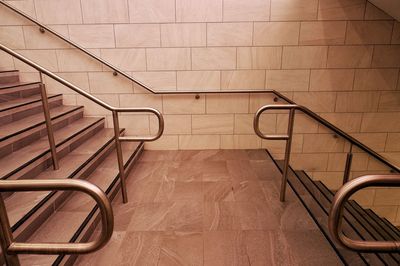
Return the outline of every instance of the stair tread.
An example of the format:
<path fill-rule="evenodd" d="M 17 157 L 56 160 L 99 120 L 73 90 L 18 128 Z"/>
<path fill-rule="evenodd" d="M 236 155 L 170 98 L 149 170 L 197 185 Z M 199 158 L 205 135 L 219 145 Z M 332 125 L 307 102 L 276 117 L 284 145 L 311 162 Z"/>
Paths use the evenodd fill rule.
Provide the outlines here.
<path fill-rule="evenodd" d="M 90 211 L 92 210 L 94 203 L 91 199 L 81 193 L 74 192 L 66 201 L 63 206 L 53 214 L 35 232 L 28 240 L 28 242 L 69 242 L 84 222 Z M 106 187 L 110 186 L 118 173 L 118 166 L 116 162 L 116 153 L 112 151 L 105 159 L 86 180 L 101 187 L 104 191 Z M 20 261 L 22 265 L 28 265 L 39 258 L 41 265 L 51 265 L 55 260 L 57 256 L 19 255 Z M 132 154 L 140 144 L 139 142 L 122 143 L 124 157 L 128 160 L 128 154 Z"/>
<path fill-rule="evenodd" d="M 0 90 L 3 89 L 7 89 L 16 87 L 20 87 L 28 85 L 39 84 L 41 83 L 39 82 L 11 82 L 9 83 L 0 83 Z"/>
<path fill-rule="evenodd" d="M 66 178 L 71 178 L 79 168 L 107 143 L 113 139 L 114 133 L 112 129 L 103 129 L 91 138 L 83 143 L 73 151 L 68 154 L 59 161 L 61 167 L 55 172 L 51 167 L 34 178 L 37 179 Z M 17 222 L 30 210 L 35 206 L 50 193 L 46 191 L 34 191 L 30 192 L 25 192 L 15 193 L 6 199 L 5 203 L 11 226 L 12 226 Z"/>
<path fill-rule="evenodd" d="M 28 163 L 38 156 L 50 150 L 47 135 L 38 140 L 4 157 L 0 161 L 0 178 L 3 178 L 11 173 L 20 167 Z M 54 132 L 54 137 L 56 145 L 60 145 L 65 139 L 69 138 L 75 134 L 88 126 L 93 124 L 103 119 L 103 118 L 84 117 Z"/>
<path fill-rule="evenodd" d="M 45 122 L 44 116 L 42 112 L 13 122 L 2 126 L 0 126 L 0 141 L 17 134 L 28 129 L 41 124 Z M 52 119 L 61 115 L 69 112 L 84 107 L 78 106 L 69 106 L 63 105 L 50 109 L 50 115 Z"/>
<path fill-rule="evenodd" d="M 41 95 L 32 95 L 34 96 L 19 98 L 17 98 L 5 101 L 0 103 L 0 112 L 6 111 L 14 108 L 29 104 L 42 101 L 41 100 Z M 61 94 L 55 94 L 53 95 L 48 95 L 48 99 L 55 98 L 53 97 L 61 96 Z"/>

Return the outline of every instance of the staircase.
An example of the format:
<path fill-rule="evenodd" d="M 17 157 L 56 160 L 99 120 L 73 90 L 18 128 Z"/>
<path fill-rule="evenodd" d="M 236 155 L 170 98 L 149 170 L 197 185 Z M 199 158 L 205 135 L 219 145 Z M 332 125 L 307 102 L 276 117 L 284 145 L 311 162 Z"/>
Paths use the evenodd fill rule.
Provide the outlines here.
<path fill-rule="evenodd" d="M 0 176 L 1 180 L 33 179 L 84 179 L 96 185 L 105 191 L 111 201 L 119 190 L 117 156 L 115 151 L 114 130 L 105 128 L 105 117 L 85 117 L 83 106 L 69 106 L 63 105 L 62 94 L 48 95 L 48 100 L 56 147 L 60 168 L 53 171 L 51 154 L 48 139 L 40 92 L 40 82 L 31 82 L 25 83 L 20 81 L 18 70 L 0 72 Z M 85 242 L 90 236 L 100 219 L 95 202 L 83 194 L 75 192 L 36 191 L 34 192 L 2 193 L 13 234 L 16 241 L 23 242 Z M 22 265 L 46 265 L 72 263 L 75 257 L 60 255 L 45 256 L 41 255 L 18 255 Z M 128 173 L 143 150 L 144 142 L 122 142 L 125 172 Z M 0 266 L 4 263 L 0 259 Z"/>
<path fill-rule="evenodd" d="M 309 177 L 305 171 L 289 169 L 288 176 L 288 183 L 322 232 L 345 265 L 400 265 L 400 253 L 362 253 L 349 250 L 335 244 L 328 230 L 328 217 L 334 195 L 334 193 L 330 190 L 320 181 L 314 181 Z M 394 226 L 387 220 L 378 216 L 370 209 L 365 209 L 359 205 L 356 201 L 350 200 L 345 204 L 344 217 L 342 225 L 343 232 L 346 236 L 356 240 L 389 241 L 400 241 L 400 230 Z M 282 172 L 284 162 L 281 160 L 274 160 L 279 170 Z M 271 158 L 273 157 L 268 153 Z"/>

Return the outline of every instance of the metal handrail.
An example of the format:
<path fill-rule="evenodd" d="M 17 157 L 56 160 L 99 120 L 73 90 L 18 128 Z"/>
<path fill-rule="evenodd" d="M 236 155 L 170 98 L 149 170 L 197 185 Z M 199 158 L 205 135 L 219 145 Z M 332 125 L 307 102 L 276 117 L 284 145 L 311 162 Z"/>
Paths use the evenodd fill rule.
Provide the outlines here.
<path fill-rule="evenodd" d="M 351 195 L 364 188 L 372 186 L 377 187 L 387 187 L 400 186 L 400 175 L 366 175 L 350 181 L 341 187 L 337 192 L 334 197 L 329 214 L 328 223 L 330 235 L 332 236 L 334 242 L 344 247 L 354 251 L 363 252 L 400 252 L 400 241 L 365 241 L 350 239 L 343 234 L 341 228 L 341 221 L 344 205 Z"/>
<path fill-rule="evenodd" d="M 42 74 L 44 74 L 55 80 L 69 88 L 106 109 L 112 112 L 114 129 L 114 138 L 115 140 L 117 153 L 119 170 L 119 175 L 124 204 L 127 202 L 127 194 L 125 182 L 125 177 L 121 142 L 126 141 L 154 141 L 160 138 L 164 130 L 164 121 L 161 112 L 156 109 L 147 107 L 135 108 L 129 108 L 114 107 L 69 82 L 45 68 L 28 59 L 20 54 L 7 47 L 0 43 L 0 49 L 20 60 L 39 71 L 41 80 L 42 82 Z M 153 136 L 147 136 L 125 137 L 120 136 L 120 131 L 118 114 L 119 112 L 142 113 L 152 113 L 158 118 L 158 132 Z M 52 156 L 53 162 L 56 162 L 53 167 L 57 169 L 58 164 L 56 154 L 56 148 L 54 142 L 54 136 L 49 113 L 47 101 L 47 97 L 45 91 L 45 87 L 42 83 L 41 90 L 42 88 L 42 98 L 47 128 Z"/>
<path fill-rule="evenodd" d="M 80 254 L 89 253 L 100 249 L 109 241 L 112 235 L 114 226 L 114 218 L 111 204 L 106 194 L 100 188 L 95 185 L 83 180 L 65 179 L 48 179 L 44 180 L 4 180 L 0 181 L 0 192 L 42 191 L 54 190 L 69 191 L 79 191 L 89 195 L 95 200 L 100 210 L 102 225 L 102 229 L 100 238 L 94 241 L 85 243 L 22 243 L 14 241 L 3 198 L 0 195 L 0 225 L 1 231 L 0 240 L 4 256 L 8 265 L 19 265 L 18 254 Z"/>
<path fill-rule="evenodd" d="M 392 169 L 392 170 L 400 174 L 400 168 L 385 158 L 343 131 L 307 108 L 303 106 L 295 104 L 278 104 L 274 105 L 266 105 L 262 107 L 256 112 L 253 122 L 254 131 L 261 139 L 278 140 L 286 140 L 285 156 L 281 188 L 280 200 L 285 201 L 285 195 L 287 179 L 291 149 L 291 143 L 293 135 L 293 126 L 295 118 L 295 111 L 298 110 L 320 123 L 355 146 L 359 148 Z M 269 110 L 290 110 L 289 117 L 287 135 L 266 135 L 261 132 L 259 125 L 261 116 L 263 112 Z M 347 182 L 352 159 L 352 154 L 350 149 L 346 162 L 346 166 L 344 178 Z"/>

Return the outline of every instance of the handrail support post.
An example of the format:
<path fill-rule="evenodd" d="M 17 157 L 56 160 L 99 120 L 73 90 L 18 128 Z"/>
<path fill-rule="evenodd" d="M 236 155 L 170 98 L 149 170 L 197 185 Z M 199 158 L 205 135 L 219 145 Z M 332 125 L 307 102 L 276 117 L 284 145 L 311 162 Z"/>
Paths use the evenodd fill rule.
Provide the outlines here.
<path fill-rule="evenodd" d="M 343 184 L 347 183 L 349 180 L 349 179 L 351 168 L 353 156 L 352 150 L 353 144 L 352 145 L 351 143 L 349 152 L 347 154 L 345 167 L 344 172 L 343 180 Z"/>
<path fill-rule="evenodd" d="M 286 188 L 287 184 L 287 178 L 289 167 L 291 149 L 293 133 L 294 120 L 295 116 L 295 108 L 291 108 L 289 114 L 289 115 L 286 144 L 285 150 L 285 154 L 283 170 L 281 186 L 280 199 L 281 203 L 285 201 Z"/>
<path fill-rule="evenodd" d="M 7 210 L 6 210 L 4 201 L 1 195 L 0 196 L 0 229 L 1 227 L 0 242 L 3 256 L 5 260 L 7 266 L 19 266 L 20 264 L 18 257 L 16 254 L 10 254 L 8 251 L 9 246 L 14 242 L 9 221 L 7 214 Z"/>
<path fill-rule="evenodd" d="M 45 120 L 48 139 L 52 158 L 53 166 L 54 170 L 58 170 L 59 169 L 59 165 L 57 155 L 56 146 L 54 136 L 54 132 L 51 120 L 48 101 L 48 98 L 46 90 L 45 85 L 43 82 L 42 72 L 39 72 L 40 76 L 40 83 L 41 81 L 40 87 L 42 103 L 42 105 L 44 113 Z"/>
<path fill-rule="evenodd" d="M 127 203 L 128 201 L 127 191 L 125 179 L 125 171 L 124 166 L 122 149 L 120 137 L 120 131 L 118 113 L 116 110 L 112 111 L 113 120 L 114 132 L 114 136 L 116 148 L 118 164 L 119 172 L 120 184 L 122 193 L 123 203 Z"/>

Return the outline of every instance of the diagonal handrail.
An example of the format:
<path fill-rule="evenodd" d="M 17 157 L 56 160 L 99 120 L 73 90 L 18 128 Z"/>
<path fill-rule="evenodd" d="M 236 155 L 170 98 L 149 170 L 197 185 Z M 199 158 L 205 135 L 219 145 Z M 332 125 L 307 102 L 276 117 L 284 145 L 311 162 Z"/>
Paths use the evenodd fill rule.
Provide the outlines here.
<path fill-rule="evenodd" d="M 112 208 L 110 201 L 106 195 L 99 187 L 84 180 L 64 179 L 44 179 L 42 180 L 6 180 L 0 181 L 0 192 L 42 191 L 54 190 L 71 191 L 79 191 L 89 195 L 95 200 L 100 210 L 102 225 L 102 230 L 99 239 L 86 243 L 27 243 L 15 242 L 11 230 L 3 199 L 0 195 L 0 231 L 1 229 L 0 241 L 4 256 L 8 265 L 19 265 L 18 254 L 58 254 L 62 253 L 69 254 L 83 254 L 93 252 L 103 247 L 110 239 L 112 235 L 114 226 L 114 220 Z"/>
<path fill-rule="evenodd" d="M 376 187 L 389 187 L 400 186 L 400 175 L 369 175 L 365 176 L 362 176 L 348 182 L 338 190 L 334 197 L 329 214 L 328 223 L 329 231 L 334 241 L 335 242 L 340 245 L 351 250 L 361 252 L 400 252 L 400 241 L 365 241 L 350 239 L 343 234 L 341 228 L 341 221 L 344 205 L 350 197 L 351 195 L 364 188 L 373 186 Z"/>

